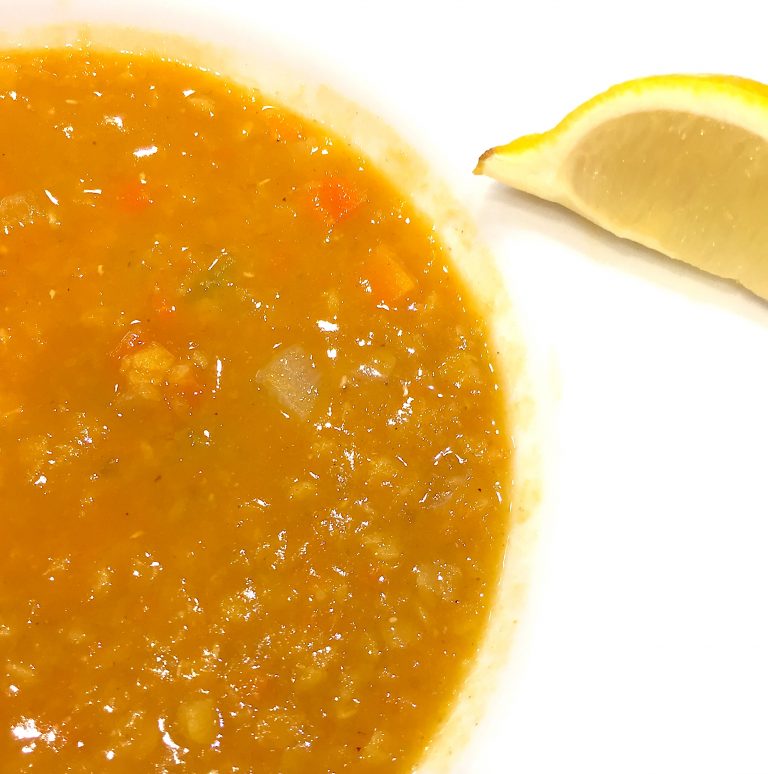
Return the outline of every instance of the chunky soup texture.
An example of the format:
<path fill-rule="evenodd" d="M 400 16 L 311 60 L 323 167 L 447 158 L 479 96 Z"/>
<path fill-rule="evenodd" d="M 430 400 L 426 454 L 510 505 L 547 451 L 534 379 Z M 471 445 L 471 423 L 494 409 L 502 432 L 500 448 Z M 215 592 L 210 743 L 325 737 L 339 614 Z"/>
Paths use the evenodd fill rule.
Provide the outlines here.
<path fill-rule="evenodd" d="M 429 225 L 364 157 L 321 127 L 211 73 L 154 58 L 65 50 L 6 54 L 0 67 L 0 771 L 314 772 L 410 770 L 447 712 L 481 638 L 501 564 L 509 509 L 509 442 L 486 329 Z"/>

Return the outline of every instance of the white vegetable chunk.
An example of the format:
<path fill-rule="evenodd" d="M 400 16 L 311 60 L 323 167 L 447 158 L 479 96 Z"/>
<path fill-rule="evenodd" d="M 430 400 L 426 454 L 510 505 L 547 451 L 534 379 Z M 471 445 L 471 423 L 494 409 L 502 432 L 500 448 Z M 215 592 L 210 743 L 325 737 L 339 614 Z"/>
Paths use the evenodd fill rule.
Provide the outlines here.
<path fill-rule="evenodd" d="M 29 192 L 8 195 L 0 199 L 0 229 L 6 233 L 15 228 L 30 225 L 36 221 L 43 213 L 36 196 Z"/>
<path fill-rule="evenodd" d="M 308 419 L 315 405 L 318 395 L 319 376 L 310 355 L 299 345 L 286 348 L 257 373 L 257 381 L 268 389 L 279 403 L 290 413 L 304 420 Z"/>

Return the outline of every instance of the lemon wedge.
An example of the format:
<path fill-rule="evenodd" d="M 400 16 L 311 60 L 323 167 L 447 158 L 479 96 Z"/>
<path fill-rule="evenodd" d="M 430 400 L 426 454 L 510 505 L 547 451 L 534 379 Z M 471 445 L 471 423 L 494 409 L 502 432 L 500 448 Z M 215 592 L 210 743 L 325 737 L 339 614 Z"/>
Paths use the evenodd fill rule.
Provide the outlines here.
<path fill-rule="evenodd" d="M 733 280 L 768 300 L 768 85 L 732 76 L 669 75 L 644 78 L 620 84 L 584 103 L 548 132 L 525 136 L 483 153 L 475 170 L 522 191 L 564 205 L 620 237 L 631 239 L 710 273 Z"/>

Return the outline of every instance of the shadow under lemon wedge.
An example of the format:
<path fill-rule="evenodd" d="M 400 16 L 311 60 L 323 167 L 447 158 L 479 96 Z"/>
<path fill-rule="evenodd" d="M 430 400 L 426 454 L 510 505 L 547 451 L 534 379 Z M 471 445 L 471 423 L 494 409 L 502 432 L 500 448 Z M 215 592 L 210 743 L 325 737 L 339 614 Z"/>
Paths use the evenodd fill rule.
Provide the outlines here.
<path fill-rule="evenodd" d="M 518 189 L 565 206 L 620 237 L 631 239 L 703 270 L 737 282 L 764 299 L 768 299 L 768 85 L 737 77 L 710 75 L 669 75 L 643 78 L 617 85 L 580 106 L 548 132 L 524 136 L 482 154 L 475 171 Z"/>

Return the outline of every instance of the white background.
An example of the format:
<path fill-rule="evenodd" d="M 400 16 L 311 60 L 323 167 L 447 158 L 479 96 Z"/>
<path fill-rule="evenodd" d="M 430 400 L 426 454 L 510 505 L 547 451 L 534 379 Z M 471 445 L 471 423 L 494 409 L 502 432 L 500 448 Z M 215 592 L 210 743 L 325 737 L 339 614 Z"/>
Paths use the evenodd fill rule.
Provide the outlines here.
<path fill-rule="evenodd" d="M 522 658 L 510 694 L 481 731 L 474 750 L 487 752 L 470 770 L 539 774 L 543 772 L 749 774 L 768 771 L 768 357 L 768 303 L 614 238 L 556 208 L 505 191 L 470 174 L 479 153 L 519 134 L 546 129 L 580 102 L 613 83 L 635 76 L 667 72 L 724 72 L 768 80 L 765 27 L 752 4 L 685 2 L 467 2 L 244 2 L 138 3 L 158 14 L 200 14 L 223 25 L 247 16 L 255 35 L 323 71 L 341 91 L 361 97 L 437 163 L 479 223 L 484 238 L 497 255 L 524 320 L 539 340 L 547 342 L 560 375 L 562 398 L 555 424 L 559 477 L 548 482 L 555 498 L 539 552 L 530 612 L 517 644 Z"/>

